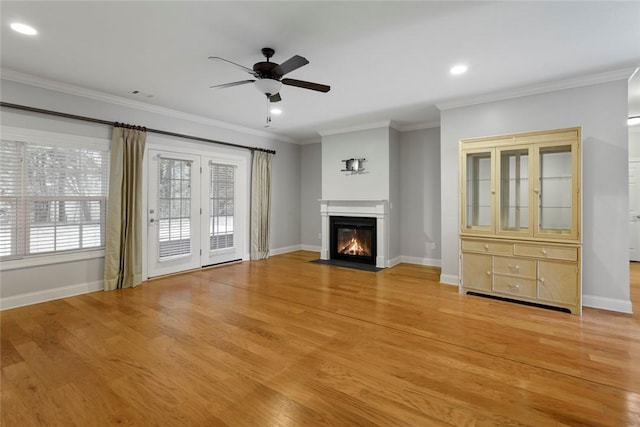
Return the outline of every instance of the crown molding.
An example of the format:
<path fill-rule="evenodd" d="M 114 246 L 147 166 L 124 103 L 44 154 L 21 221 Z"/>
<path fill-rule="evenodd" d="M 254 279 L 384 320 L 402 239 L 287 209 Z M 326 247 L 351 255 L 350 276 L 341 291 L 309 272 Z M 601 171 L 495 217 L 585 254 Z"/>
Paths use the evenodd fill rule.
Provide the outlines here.
<path fill-rule="evenodd" d="M 418 130 L 436 128 L 440 128 L 440 121 L 429 121 L 425 122 L 407 125 L 401 126 L 395 126 L 395 129 L 401 132 L 413 131 Z"/>
<path fill-rule="evenodd" d="M 9 69 L 1 68 L 0 73 L 2 79 L 40 88 L 95 100 L 125 107 L 131 108 L 165 116 L 193 122 L 232 131 L 289 143 L 295 143 L 295 139 L 282 135 L 233 124 L 205 117 L 147 103 L 82 87 L 38 77 Z"/>
<path fill-rule="evenodd" d="M 309 145 L 323 142 L 320 136 L 317 137 L 315 137 L 299 141 L 295 142 L 299 145 Z"/>
<path fill-rule="evenodd" d="M 322 136 L 326 136 L 345 133 L 374 129 L 386 127 L 391 127 L 391 120 L 386 120 L 388 121 L 383 121 L 365 124 L 349 127 L 337 129 L 321 131 L 317 132 Z"/>
<path fill-rule="evenodd" d="M 637 66 L 623 69 L 582 76 L 574 78 L 544 83 L 481 95 L 461 98 L 449 101 L 444 101 L 440 103 L 436 103 L 436 107 L 441 110 L 445 110 L 498 101 L 568 89 L 630 78 L 637 70 Z"/>

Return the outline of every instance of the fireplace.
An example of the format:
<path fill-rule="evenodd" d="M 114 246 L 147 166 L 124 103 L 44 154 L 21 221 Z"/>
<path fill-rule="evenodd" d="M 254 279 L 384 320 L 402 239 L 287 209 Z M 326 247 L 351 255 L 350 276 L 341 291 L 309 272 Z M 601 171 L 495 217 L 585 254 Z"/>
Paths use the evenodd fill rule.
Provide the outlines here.
<path fill-rule="evenodd" d="M 368 217 L 356 217 L 330 216 L 330 259 L 349 261 L 375 265 L 376 263 L 376 252 L 377 246 L 376 239 L 377 235 L 376 230 L 376 218 Z"/>

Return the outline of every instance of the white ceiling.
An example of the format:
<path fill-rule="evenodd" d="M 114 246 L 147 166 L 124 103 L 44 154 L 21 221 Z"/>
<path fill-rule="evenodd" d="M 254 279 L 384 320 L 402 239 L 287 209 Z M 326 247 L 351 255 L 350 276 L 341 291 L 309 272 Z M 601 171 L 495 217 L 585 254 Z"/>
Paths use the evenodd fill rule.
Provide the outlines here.
<path fill-rule="evenodd" d="M 300 142 L 311 140 L 321 131 L 391 120 L 404 129 L 440 119 L 436 103 L 626 68 L 640 66 L 640 2 L 481 2 L 317 2 L 109 1 L 105 2 L 87 1 L 1 1 L 1 68 L 115 95 L 255 129 L 265 130 L 266 100 L 251 84 L 213 91 L 208 86 L 251 78 L 237 68 L 206 59 L 217 55 L 248 67 L 263 59 L 259 49 L 268 46 L 277 50 L 272 61 L 280 63 L 297 53 L 311 62 L 286 77 L 332 85 L 327 94 L 286 86 L 281 89 L 283 115 L 275 117 L 269 132 Z M 16 20 L 37 27 L 39 34 L 33 38 L 14 33 L 8 26 Z M 451 76 L 448 68 L 461 62 L 469 65 L 468 74 Z M 638 102 L 630 100 L 631 109 L 640 114 L 640 90 L 636 89 Z M 153 97 L 133 95 L 134 89 Z"/>

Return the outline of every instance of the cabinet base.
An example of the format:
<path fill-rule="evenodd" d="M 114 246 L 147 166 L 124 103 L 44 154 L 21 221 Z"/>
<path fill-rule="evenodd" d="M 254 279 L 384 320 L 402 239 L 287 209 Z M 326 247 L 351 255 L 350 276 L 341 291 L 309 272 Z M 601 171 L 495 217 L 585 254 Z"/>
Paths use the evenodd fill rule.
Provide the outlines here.
<path fill-rule="evenodd" d="M 466 294 L 468 295 L 477 296 L 485 298 L 515 303 L 522 305 L 530 306 L 540 308 L 556 311 L 567 313 L 571 314 L 571 310 L 567 308 L 554 306 L 532 302 L 515 299 L 494 295 L 489 294 L 485 294 L 473 291 L 467 291 Z"/>

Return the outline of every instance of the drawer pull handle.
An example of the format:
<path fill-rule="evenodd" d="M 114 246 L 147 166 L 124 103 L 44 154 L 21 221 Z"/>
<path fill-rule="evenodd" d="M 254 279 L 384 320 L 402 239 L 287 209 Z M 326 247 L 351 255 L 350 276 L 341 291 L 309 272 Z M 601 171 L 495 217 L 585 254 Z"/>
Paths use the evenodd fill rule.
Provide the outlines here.
<path fill-rule="evenodd" d="M 508 284 L 508 285 L 511 289 L 512 290 L 518 290 L 520 286 L 518 285 L 520 284 Z"/>
<path fill-rule="evenodd" d="M 484 248 L 485 250 L 489 250 L 489 245 L 488 244 L 484 244 Z"/>
<path fill-rule="evenodd" d="M 515 271 L 519 271 L 519 265 L 515 265 L 509 264 L 508 267 L 510 270 Z"/>
<path fill-rule="evenodd" d="M 487 271 L 486 274 L 489 276 L 491 276 L 491 271 Z"/>
<path fill-rule="evenodd" d="M 547 254 L 547 250 L 546 249 L 542 249 L 541 252 L 544 256 L 545 255 Z"/>
<path fill-rule="evenodd" d="M 539 278 L 540 283 L 544 283 L 545 281 L 545 279 L 541 277 L 540 280 Z"/>

